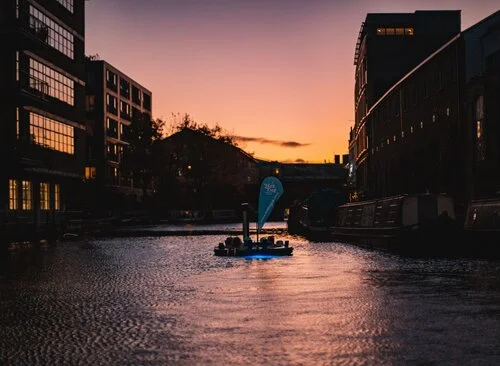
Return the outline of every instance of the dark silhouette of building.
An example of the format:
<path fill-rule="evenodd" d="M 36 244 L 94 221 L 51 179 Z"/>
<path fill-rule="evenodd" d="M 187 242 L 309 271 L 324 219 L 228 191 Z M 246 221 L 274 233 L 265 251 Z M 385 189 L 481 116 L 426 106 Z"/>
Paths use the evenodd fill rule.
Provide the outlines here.
<path fill-rule="evenodd" d="M 363 196 L 367 195 L 368 173 L 366 162 L 368 150 L 368 134 L 366 126 L 366 116 L 371 107 L 400 79 L 429 55 L 460 32 L 460 11 L 417 11 L 413 13 L 368 14 L 361 26 L 356 46 L 354 63 L 356 67 L 355 78 L 355 123 L 350 133 L 349 139 L 350 169 L 350 186 L 355 189 L 353 193 Z"/>
<path fill-rule="evenodd" d="M 239 210 L 242 202 L 256 202 L 258 197 L 259 177 L 258 162 L 253 157 L 236 146 L 213 137 L 191 128 L 184 128 L 164 139 L 157 144 L 155 155 L 163 165 L 156 179 L 157 197 L 156 202 L 160 205 L 159 210 L 178 209 L 193 209 L 209 211 L 215 209 L 234 209 Z"/>
<path fill-rule="evenodd" d="M 55 222 L 60 218 L 62 211 L 78 208 L 80 204 L 78 193 L 84 173 L 83 165 L 85 150 L 84 93 L 85 66 L 84 61 L 84 0 L 49 0 L 45 1 L 3 0 L 0 4 L 0 30 L 2 45 L 0 56 L 1 113 L 0 136 L 1 155 L 4 162 L 0 175 L 0 209 L 6 213 L 6 217 L 38 227 L 46 223 Z"/>
<path fill-rule="evenodd" d="M 106 210 L 121 210 L 133 208 L 134 204 L 142 200 L 143 191 L 139 182 L 134 182 L 131 173 L 122 169 L 122 155 L 124 147 L 128 144 L 125 135 L 133 120 L 144 114 L 151 116 L 152 112 L 152 93 L 137 82 L 105 61 L 88 57 L 86 63 L 86 117 L 88 133 L 87 144 L 87 157 L 85 169 L 85 178 L 88 184 L 89 194 L 97 197 L 97 206 L 89 209 Z"/>
<path fill-rule="evenodd" d="M 284 190 L 283 196 L 279 200 L 277 208 L 287 208 L 293 205 L 297 202 L 303 201 L 314 193 L 329 190 L 345 192 L 346 190 L 347 176 L 348 172 L 345 164 L 329 163 L 286 163 L 259 161 L 259 167 L 261 179 L 269 175 L 275 175 L 281 180 Z"/>
<path fill-rule="evenodd" d="M 366 110 L 357 129 L 353 130 L 350 141 L 355 150 L 356 189 L 366 197 L 381 197 L 405 193 L 448 193 L 455 199 L 459 216 L 463 215 L 468 201 L 473 198 L 491 196 L 500 188 L 498 144 L 500 140 L 498 128 L 499 72 L 498 56 L 500 48 L 500 12 L 496 12 L 463 32 L 458 33 L 405 74 Z M 362 130 L 363 135 L 363 149 L 357 149 L 361 145 L 360 134 Z"/>

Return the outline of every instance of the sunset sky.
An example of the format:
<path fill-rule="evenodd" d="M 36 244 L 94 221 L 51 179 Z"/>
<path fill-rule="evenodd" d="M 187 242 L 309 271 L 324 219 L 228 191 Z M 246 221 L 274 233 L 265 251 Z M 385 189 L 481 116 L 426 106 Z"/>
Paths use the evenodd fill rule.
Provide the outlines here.
<path fill-rule="evenodd" d="M 171 114 L 189 114 L 195 121 L 213 126 L 217 123 L 231 134 L 240 137 L 239 146 L 256 157 L 268 160 L 320 162 L 333 161 L 333 155 L 347 153 L 348 132 L 354 118 L 354 50 L 360 27 L 367 13 L 410 12 L 417 10 L 462 10 L 462 30 L 500 9 L 499 0 L 421 1 L 392 0 L 101 0 L 91 0 L 86 3 L 86 54 L 99 56 L 153 92 L 153 116 L 172 122 Z"/>

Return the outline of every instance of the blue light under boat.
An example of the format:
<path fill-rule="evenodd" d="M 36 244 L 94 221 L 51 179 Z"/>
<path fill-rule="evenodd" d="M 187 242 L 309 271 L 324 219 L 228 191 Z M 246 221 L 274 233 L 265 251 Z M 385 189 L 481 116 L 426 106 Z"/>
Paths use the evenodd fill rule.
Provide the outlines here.
<path fill-rule="evenodd" d="M 243 256 L 243 258 L 248 259 L 270 259 L 282 257 L 282 256 L 273 255 L 265 254 L 255 254 L 253 255 Z"/>

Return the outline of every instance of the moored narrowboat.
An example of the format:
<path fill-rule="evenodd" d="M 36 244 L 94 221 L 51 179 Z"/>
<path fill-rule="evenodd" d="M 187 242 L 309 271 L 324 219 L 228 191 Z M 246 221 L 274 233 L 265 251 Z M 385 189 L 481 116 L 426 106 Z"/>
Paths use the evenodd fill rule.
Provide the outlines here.
<path fill-rule="evenodd" d="M 369 247 L 380 248 L 403 253 L 411 254 L 454 255 L 459 250 L 462 227 L 456 220 L 453 199 L 445 194 L 406 194 L 379 199 L 349 203 L 339 206 L 336 226 L 331 228 L 331 236 L 335 240 L 358 244 Z"/>

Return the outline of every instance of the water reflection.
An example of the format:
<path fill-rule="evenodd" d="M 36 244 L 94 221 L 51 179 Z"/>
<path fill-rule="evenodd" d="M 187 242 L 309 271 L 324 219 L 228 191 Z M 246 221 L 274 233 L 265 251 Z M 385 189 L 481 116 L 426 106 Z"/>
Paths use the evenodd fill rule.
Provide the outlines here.
<path fill-rule="evenodd" d="M 439 364 L 500 364 L 500 263 L 491 261 L 410 259 L 336 243 L 309 243 L 298 237 L 287 237 L 294 249 L 294 256 L 265 259 L 215 257 L 212 248 L 226 236 L 203 236 L 114 239 L 62 244 L 40 250 L 12 253 L 0 261 L 0 364 L 15 365 L 58 364 L 179 364 L 183 365 L 232 364 L 270 364 L 274 365 L 349 364 L 389 365 L 434 363 Z"/>

